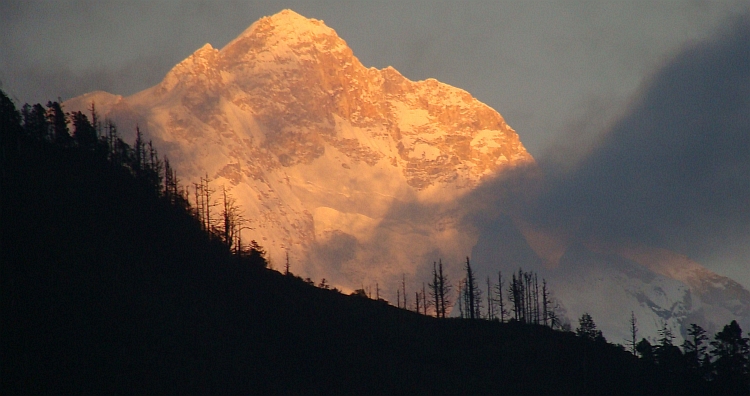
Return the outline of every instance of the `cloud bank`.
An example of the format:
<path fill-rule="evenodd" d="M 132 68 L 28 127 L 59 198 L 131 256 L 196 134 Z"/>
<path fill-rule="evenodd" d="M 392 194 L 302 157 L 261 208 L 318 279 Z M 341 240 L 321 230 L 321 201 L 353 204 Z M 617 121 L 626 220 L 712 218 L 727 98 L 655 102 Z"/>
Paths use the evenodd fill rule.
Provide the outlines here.
<path fill-rule="evenodd" d="M 718 272 L 732 276 L 745 285 L 750 285 L 750 165 L 750 18 L 744 16 L 715 38 L 686 48 L 654 74 L 642 88 L 624 115 L 602 133 L 599 141 L 572 166 L 563 167 L 550 157 L 538 159 L 545 175 L 541 184 L 522 170 L 482 187 L 476 202 L 486 202 L 489 195 L 493 204 L 482 204 L 482 211 L 490 210 L 492 205 L 506 209 L 509 203 L 498 201 L 512 196 L 523 201 L 522 211 L 527 220 L 545 227 L 564 230 L 580 239 L 610 242 L 644 242 L 652 246 L 669 248 L 699 260 L 716 271 L 709 261 L 722 261 Z M 493 222 L 487 220 L 488 216 L 473 216 L 476 225 L 485 232 L 495 232 Z"/>

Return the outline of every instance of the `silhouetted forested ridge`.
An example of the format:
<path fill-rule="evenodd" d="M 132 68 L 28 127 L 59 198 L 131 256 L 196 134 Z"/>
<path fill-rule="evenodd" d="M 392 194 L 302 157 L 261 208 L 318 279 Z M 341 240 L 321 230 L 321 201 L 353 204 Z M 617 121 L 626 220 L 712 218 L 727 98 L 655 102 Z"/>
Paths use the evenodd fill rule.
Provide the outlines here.
<path fill-rule="evenodd" d="M 639 358 L 611 344 L 534 324 L 429 317 L 391 306 L 385 302 L 314 287 L 299 278 L 267 269 L 259 249 L 240 254 L 230 241 L 198 219 L 188 204 L 156 187 L 146 168 L 137 171 L 127 147 L 104 138 L 64 138 L 62 124 L 49 123 L 35 135 L 22 122 L 33 110 L 18 113 L 4 94 L 0 96 L 0 152 L 2 163 L 0 194 L 1 233 L 0 268 L 0 378 L 2 394 L 31 393 L 151 393 L 368 394 L 703 394 L 715 391 L 699 376 L 679 376 L 652 360 Z M 57 114 L 53 103 L 44 114 Z M 157 161 L 140 159 L 153 168 Z"/>

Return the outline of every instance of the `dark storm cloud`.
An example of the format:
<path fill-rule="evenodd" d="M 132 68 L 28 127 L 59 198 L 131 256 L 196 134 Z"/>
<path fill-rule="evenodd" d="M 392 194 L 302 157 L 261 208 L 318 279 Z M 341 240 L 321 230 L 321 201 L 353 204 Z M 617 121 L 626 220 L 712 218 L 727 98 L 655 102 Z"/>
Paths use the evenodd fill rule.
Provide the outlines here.
<path fill-rule="evenodd" d="M 637 239 L 683 248 L 712 248 L 729 235 L 748 235 L 750 220 L 750 24 L 746 18 L 735 23 L 731 31 L 711 42 L 688 48 L 653 76 L 630 111 L 612 127 L 593 151 L 582 160 L 574 171 L 552 181 L 535 209 L 535 220 L 558 225 L 574 226 L 579 234 L 604 238 Z"/>
<path fill-rule="evenodd" d="M 597 144 L 572 167 L 562 167 L 554 160 L 562 156 L 538 159 L 544 174 L 543 182 L 524 168 L 478 189 L 475 201 L 482 205 L 472 222 L 485 232 L 493 232 L 500 211 L 514 203 L 523 202 L 521 209 L 529 220 L 543 226 L 564 230 L 586 240 L 593 238 L 609 242 L 636 241 L 667 248 L 686 254 L 723 273 L 730 274 L 746 285 L 750 284 L 747 270 L 750 265 L 747 246 L 750 241 L 750 18 L 745 17 L 737 21 L 716 39 L 686 48 L 652 76 L 625 113 L 605 131 Z M 733 257 L 731 262 L 724 261 L 712 267 L 711 259 Z M 490 204 L 483 197 L 494 197 Z"/>

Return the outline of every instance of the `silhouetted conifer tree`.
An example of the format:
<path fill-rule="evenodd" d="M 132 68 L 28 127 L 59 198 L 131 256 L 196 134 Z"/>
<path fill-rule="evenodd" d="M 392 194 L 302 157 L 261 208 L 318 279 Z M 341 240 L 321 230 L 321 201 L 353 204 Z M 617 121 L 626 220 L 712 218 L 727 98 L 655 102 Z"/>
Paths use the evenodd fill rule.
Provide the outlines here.
<path fill-rule="evenodd" d="M 167 157 L 165 155 L 164 164 L 164 192 L 163 194 L 167 201 L 173 204 L 175 203 L 175 199 L 178 194 L 177 192 L 178 186 L 178 182 L 175 169 L 173 170 Z"/>
<path fill-rule="evenodd" d="M 593 319 L 590 314 L 584 313 L 579 320 L 579 326 L 576 330 L 576 334 L 580 337 L 594 341 L 599 341 L 603 342 L 607 340 L 605 340 L 601 331 L 597 329 L 596 325 Z"/>
<path fill-rule="evenodd" d="M 147 155 L 146 159 L 145 176 L 144 174 L 145 180 L 157 196 L 161 195 L 162 189 L 162 184 L 164 165 L 158 155 L 158 153 L 152 142 L 150 139 L 146 146 L 146 151 Z"/>
<path fill-rule="evenodd" d="M 139 127 L 136 125 L 136 138 L 133 147 L 133 155 L 131 159 L 130 165 L 132 170 L 137 177 L 140 176 L 145 166 L 145 159 L 146 155 L 145 150 L 145 145 L 142 134 Z"/>
<path fill-rule="evenodd" d="M 48 109 L 47 114 L 48 123 L 52 130 L 53 142 L 61 146 L 69 146 L 72 140 L 69 132 L 68 125 L 69 121 L 61 106 L 58 102 L 53 102 L 49 101 L 47 105 Z"/>
<path fill-rule="evenodd" d="M 715 379 L 721 390 L 727 393 L 747 393 L 750 388 L 750 369 L 749 365 L 750 349 L 750 340 L 742 335 L 742 330 L 735 319 L 729 324 L 724 326 L 723 330 L 715 335 L 714 340 L 710 342 L 713 349 L 710 354 L 714 357 L 713 367 L 715 374 Z"/>
<path fill-rule="evenodd" d="M 684 360 L 681 352 L 679 348 L 673 345 L 673 341 L 675 337 L 665 321 L 662 327 L 658 332 L 659 336 L 659 342 L 654 349 L 654 354 L 656 362 L 664 367 L 668 370 L 674 372 L 678 372 L 682 370 L 681 364 Z"/>
<path fill-rule="evenodd" d="M 707 356 L 707 345 L 708 337 L 705 330 L 700 326 L 694 323 L 690 325 L 687 331 L 688 336 L 683 343 L 683 350 L 688 370 L 703 377 L 707 374 L 703 365 L 704 360 Z"/>
<path fill-rule="evenodd" d="M 655 361 L 654 349 L 652 345 L 649 341 L 644 338 L 636 344 L 636 350 L 642 359 L 651 362 Z"/>
<path fill-rule="evenodd" d="M 98 140 L 101 135 L 101 122 L 99 118 L 98 112 L 96 111 L 96 107 L 94 102 L 92 100 L 89 110 L 91 113 L 91 124 L 95 131 Z"/>
<path fill-rule="evenodd" d="M 29 104 L 24 105 L 22 112 L 23 122 L 23 127 L 26 135 L 29 136 L 38 141 L 44 141 L 49 139 L 49 134 L 50 128 L 46 113 L 46 111 L 42 105 L 38 103 L 32 106 L 27 105 Z"/>
<path fill-rule="evenodd" d="M 58 102 L 47 102 L 47 119 L 52 130 L 52 140 L 57 144 L 63 146 L 68 146 L 71 142 L 70 132 L 68 129 L 68 125 L 70 121 L 63 111 L 62 108 Z"/>
<path fill-rule="evenodd" d="M 22 134 L 21 121 L 22 117 L 9 97 L 0 89 L 0 146 L 2 150 L 0 153 L 2 161 L 6 161 L 10 151 L 19 152 L 20 139 Z M 6 171 L 3 166 L 3 173 Z"/>
<path fill-rule="evenodd" d="M 250 245 L 249 258 L 254 262 L 260 262 L 264 264 L 264 266 L 267 265 L 266 256 L 265 258 L 266 252 L 255 240 L 251 240 Z"/>
<path fill-rule="evenodd" d="M 88 150 L 93 150 L 97 148 L 98 138 L 96 130 L 85 115 L 79 111 L 78 111 L 71 114 L 72 123 L 74 128 L 73 137 L 77 145 L 82 148 Z"/>
<path fill-rule="evenodd" d="M 124 160 L 120 154 L 121 152 L 119 148 L 120 143 L 123 143 L 119 137 L 116 125 L 110 120 L 105 120 L 105 137 L 106 145 L 109 149 L 108 158 L 111 164 L 116 167 L 121 165 Z"/>

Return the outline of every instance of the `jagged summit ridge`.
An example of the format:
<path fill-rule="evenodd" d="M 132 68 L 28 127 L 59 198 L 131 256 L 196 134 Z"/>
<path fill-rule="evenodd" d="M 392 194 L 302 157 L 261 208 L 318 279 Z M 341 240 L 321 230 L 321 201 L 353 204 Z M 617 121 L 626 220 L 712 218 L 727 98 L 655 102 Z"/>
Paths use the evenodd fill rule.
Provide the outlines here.
<path fill-rule="evenodd" d="M 469 184 L 475 184 L 481 177 L 492 173 L 499 167 L 532 160 L 515 133 L 497 112 L 472 97 L 467 92 L 432 79 L 416 82 L 408 80 L 391 67 L 381 70 L 364 67 L 335 32 L 319 21 L 306 19 L 290 10 L 261 19 L 220 51 L 204 46 L 174 68 L 160 86 L 159 95 L 174 89 L 177 95 L 191 97 L 182 103 L 194 111 L 196 117 L 203 118 L 220 104 L 218 96 L 253 114 L 260 123 L 274 130 L 274 144 L 269 145 L 282 166 L 313 160 L 320 155 L 324 142 L 341 146 L 343 142 L 335 131 L 342 120 L 356 127 L 384 129 L 394 143 L 396 154 L 390 157 L 391 162 L 397 162 L 414 171 L 407 175 L 412 185 L 420 189 L 432 184 L 418 170 L 428 164 L 427 174 L 438 174 L 437 179 L 466 178 Z M 361 146 L 355 151 L 365 153 L 371 165 L 383 157 L 381 148 L 373 151 Z M 301 127 L 314 130 L 301 136 L 297 133 Z M 294 130 L 293 139 L 297 144 L 284 137 Z M 464 168 L 456 173 L 457 164 Z"/>
<path fill-rule="evenodd" d="M 235 48 L 237 44 L 248 40 L 261 41 L 269 48 L 281 45 L 306 42 L 312 45 L 321 46 L 333 42 L 337 44 L 345 43 L 338 36 L 336 32 L 322 21 L 314 19 L 309 19 L 289 9 L 285 9 L 274 15 L 262 18 L 253 24 L 235 39 L 226 45 L 224 50 Z"/>

